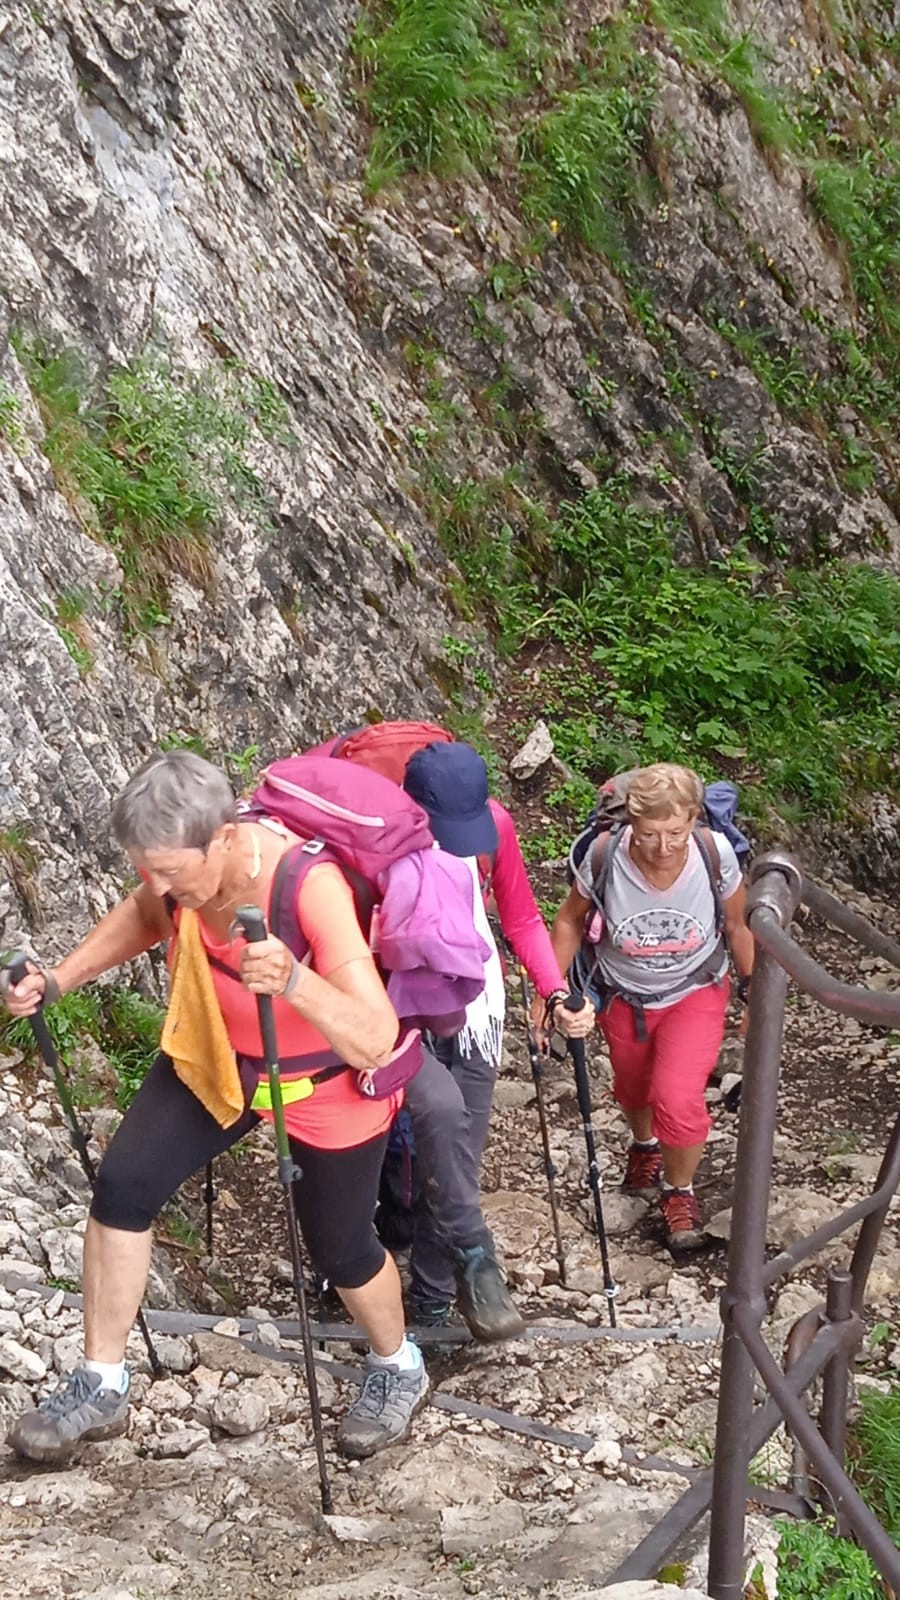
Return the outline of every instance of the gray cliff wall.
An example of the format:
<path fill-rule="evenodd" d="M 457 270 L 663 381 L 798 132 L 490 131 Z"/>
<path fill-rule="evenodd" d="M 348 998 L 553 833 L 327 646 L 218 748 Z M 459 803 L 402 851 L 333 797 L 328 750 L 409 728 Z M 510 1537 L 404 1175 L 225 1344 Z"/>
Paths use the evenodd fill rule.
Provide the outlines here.
<path fill-rule="evenodd" d="M 231 511 L 217 528 L 211 596 L 180 579 L 173 584 L 170 626 L 127 643 L 115 614 L 93 609 L 86 624 L 93 666 L 82 678 L 53 621 L 60 594 L 114 590 L 119 576 L 114 554 L 87 534 L 39 449 L 41 422 L 3 328 L 0 371 L 21 406 L 20 448 L 0 448 L 0 643 L 5 689 L 0 708 L 0 827 L 16 834 L 16 878 L 32 895 L 0 881 L 0 928 L 11 943 L 26 920 L 44 922 L 47 947 L 63 946 L 114 894 L 122 866 L 108 844 L 108 803 L 130 770 L 172 730 L 191 729 L 218 751 L 280 752 L 379 710 L 389 715 L 441 709 L 429 662 L 452 622 L 439 580 L 437 543 L 409 498 L 367 402 L 383 395 L 383 377 L 362 342 L 333 250 L 327 173 L 313 154 L 294 82 L 303 75 L 331 84 L 347 42 L 347 9 L 313 6 L 136 4 L 115 9 L 100 5 L 17 6 L 0 27 L 3 145 L 0 161 L 0 273 L 3 318 L 109 362 L 124 362 L 153 341 L 201 372 L 217 359 L 203 331 L 212 328 L 253 372 L 273 380 L 289 407 L 292 445 L 273 449 L 257 438 L 257 467 L 272 505 L 269 529 Z M 318 139 L 337 173 L 348 158 L 337 124 Z"/>
<path fill-rule="evenodd" d="M 361 131 L 347 91 L 347 44 L 355 9 L 336 0 L 277 5 L 247 0 L 140 0 L 117 7 L 94 0 L 13 1 L 0 23 L 0 388 L 17 419 L 0 444 L 0 863 L 0 940 L 9 946 L 30 927 L 48 951 L 63 948 L 116 894 L 123 868 L 106 830 L 110 799 L 134 765 L 163 739 L 193 733 L 214 753 L 279 752 L 371 715 L 441 714 L 447 665 L 440 640 L 465 631 L 448 596 L 452 574 L 427 514 L 416 470 L 417 425 L 429 422 L 409 342 L 440 352 L 436 371 L 467 427 L 447 443 L 448 457 L 496 475 L 515 462 L 551 504 L 596 482 L 598 471 L 627 470 L 645 504 L 684 515 L 683 557 L 705 561 L 746 536 L 747 510 L 721 462 L 752 459 L 759 502 L 786 553 L 841 551 L 895 563 L 899 549 L 896 448 L 877 440 L 872 481 L 851 493 L 819 432 L 780 412 L 758 376 L 710 322 L 709 307 L 748 306 L 825 374 L 834 354 L 809 308 L 838 328 L 854 324 L 845 263 L 811 213 L 798 172 L 762 154 L 738 100 L 661 48 L 654 132 L 666 154 L 662 200 L 641 219 L 635 243 L 644 267 L 656 273 L 655 323 L 639 318 L 621 280 L 596 257 L 559 250 L 514 304 L 488 291 L 495 263 L 514 253 L 522 225 L 498 194 L 460 181 L 449 190 L 418 180 L 390 204 L 366 199 L 360 176 Z M 216 519 L 209 571 L 174 574 L 165 602 L 168 624 L 136 633 L 123 626 L 120 566 L 73 490 L 40 450 L 44 427 L 21 355 L 21 330 L 109 369 L 153 352 L 201 384 L 226 382 L 234 363 L 277 396 L 286 420 L 279 431 L 251 425 L 243 462 L 265 489 L 265 518 L 228 496 Z M 821 71 L 835 50 L 799 0 L 753 7 L 783 81 Z M 500 378 L 527 427 L 513 440 L 499 433 L 479 399 Z M 690 375 L 694 415 L 675 471 L 659 440 L 684 428 L 672 366 Z M 79 626 L 88 665 L 60 630 L 61 600 L 74 593 L 92 597 Z M 840 426 L 869 446 L 865 422 L 850 406 Z M 886 66 L 863 70 L 873 94 L 889 92 Z"/>

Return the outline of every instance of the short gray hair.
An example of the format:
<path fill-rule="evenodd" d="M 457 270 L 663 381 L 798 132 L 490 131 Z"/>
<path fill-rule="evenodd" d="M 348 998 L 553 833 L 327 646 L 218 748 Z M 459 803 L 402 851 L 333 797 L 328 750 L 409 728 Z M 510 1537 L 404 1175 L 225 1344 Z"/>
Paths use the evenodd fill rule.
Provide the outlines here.
<path fill-rule="evenodd" d="M 200 756 L 186 749 L 174 749 L 153 755 L 134 774 L 115 803 L 112 814 L 112 828 L 117 841 L 126 851 L 153 848 L 206 848 L 219 828 L 236 817 L 235 797 L 224 773 Z"/>

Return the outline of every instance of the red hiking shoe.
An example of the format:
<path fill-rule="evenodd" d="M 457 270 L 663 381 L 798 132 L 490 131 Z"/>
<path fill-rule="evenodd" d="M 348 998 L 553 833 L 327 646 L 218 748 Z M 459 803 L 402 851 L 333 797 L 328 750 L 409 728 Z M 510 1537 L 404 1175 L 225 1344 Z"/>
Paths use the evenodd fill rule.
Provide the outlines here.
<path fill-rule="evenodd" d="M 673 1255 L 701 1249 L 707 1245 L 708 1237 L 703 1228 L 698 1202 L 692 1191 L 673 1188 L 662 1191 L 660 1202 L 666 1233 L 666 1244 Z"/>
<path fill-rule="evenodd" d="M 662 1156 L 658 1142 L 651 1147 L 643 1147 L 632 1143 L 628 1151 L 622 1187 L 625 1192 L 643 1195 L 650 1199 L 660 1187 L 662 1179 Z"/>

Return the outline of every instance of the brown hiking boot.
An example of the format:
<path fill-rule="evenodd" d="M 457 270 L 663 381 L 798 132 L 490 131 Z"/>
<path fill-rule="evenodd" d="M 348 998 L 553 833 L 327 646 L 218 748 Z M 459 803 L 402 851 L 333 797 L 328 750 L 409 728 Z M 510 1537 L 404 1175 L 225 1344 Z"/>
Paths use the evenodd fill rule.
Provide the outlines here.
<path fill-rule="evenodd" d="M 622 1187 L 625 1192 L 640 1195 L 646 1198 L 653 1198 L 661 1186 L 663 1167 L 661 1150 L 658 1142 L 650 1147 L 631 1144 L 628 1151 Z"/>
<path fill-rule="evenodd" d="M 662 1191 L 660 1202 L 666 1233 L 666 1243 L 673 1256 L 705 1248 L 709 1241 L 702 1225 L 699 1205 L 692 1190 L 672 1188 Z"/>
<path fill-rule="evenodd" d="M 36 1408 L 24 1413 L 14 1421 L 7 1435 L 7 1443 L 19 1456 L 41 1463 L 63 1462 L 80 1443 L 119 1436 L 127 1430 L 130 1386 L 122 1394 L 102 1388 L 99 1375 L 81 1367 L 60 1379 L 57 1386 Z"/>

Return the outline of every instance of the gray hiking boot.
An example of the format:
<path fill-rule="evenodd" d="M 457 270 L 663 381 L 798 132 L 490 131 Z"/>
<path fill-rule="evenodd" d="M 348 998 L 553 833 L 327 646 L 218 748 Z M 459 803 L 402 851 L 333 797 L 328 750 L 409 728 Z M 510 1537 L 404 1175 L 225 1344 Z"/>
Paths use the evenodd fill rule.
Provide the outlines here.
<path fill-rule="evenodd" d="M 7 1434 L 7 1442 L 18 1455 L 36 1462 L 57 1463 L 62 1461 L 82 1442 L 111 1438 L 123 1434 L 127 1428 L 130 1383 L 122 1394 L 102 1389 L 99 1375 L 80 1367 L 61 1378 L 56 1388 L 33 1410 L 26 1412 L 15 1420 Z"/>
<path fill-rule="evenodd" d="M 424 1362 L 421 1358 L 416 1368 L 404 1372 L 393 1366 L 374 1366 L 367 1357 L 367 1375 L 359 1397 L 346 1414 L 339 1425 L 337 1441 L 342 1454 L 357 1458 L 368 1457 L 390 1445 L 404 1441 L 409 1435 L 413 1418 L 426 1402 L 430 1385 Z"/>
<path fill-rule="evenodd" d="M 457 1305 L 475 1338 L 484 1341 L 497 1341 L 518 1336 L 524 1331 L 525 1324 L 502 1277 L 497 1263 L 489 1249 L 480 1245 L 456 1252 Z"/>

